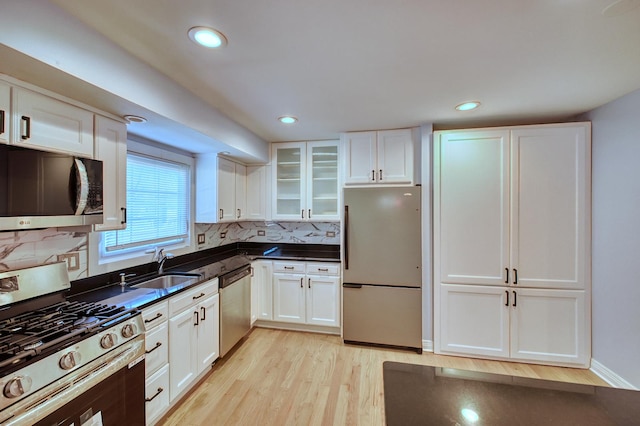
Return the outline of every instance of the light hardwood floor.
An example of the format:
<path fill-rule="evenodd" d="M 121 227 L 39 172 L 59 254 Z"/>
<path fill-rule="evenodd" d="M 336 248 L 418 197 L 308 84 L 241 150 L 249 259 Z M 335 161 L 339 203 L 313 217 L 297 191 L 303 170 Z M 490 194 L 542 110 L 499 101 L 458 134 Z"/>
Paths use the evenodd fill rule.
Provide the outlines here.
<path fill-rule="evenodd" d="M 384 411 L 382 361 L 393 361 L 528 377 L 606 386 L 605 382 L 588 370 L 575 369 L 435 355 L 431 353 L 418 354 L 414 352 L 348 345 L 344 345 L 338 336 L 256 328 L 231 356 L 217 362 L 212 371 L 160 424 L 171 425 L 384 425 Z"/>

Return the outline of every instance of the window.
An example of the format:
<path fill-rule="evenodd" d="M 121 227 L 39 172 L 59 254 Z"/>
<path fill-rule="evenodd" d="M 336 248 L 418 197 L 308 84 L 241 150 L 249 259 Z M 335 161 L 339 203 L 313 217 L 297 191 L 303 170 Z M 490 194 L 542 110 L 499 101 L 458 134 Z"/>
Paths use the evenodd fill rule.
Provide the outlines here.
<path fill-rule="evenodd" d="M 190 170 L 188 165 L 144 156 L 139 154 L 129 153 L 127 157 L 127 227 L 123 230 L 103 232 L 102 245 L 104 255 L 143 250 L 154 246 L 174 244 L 186 241 L 189 235 L 189 217 Z"/>

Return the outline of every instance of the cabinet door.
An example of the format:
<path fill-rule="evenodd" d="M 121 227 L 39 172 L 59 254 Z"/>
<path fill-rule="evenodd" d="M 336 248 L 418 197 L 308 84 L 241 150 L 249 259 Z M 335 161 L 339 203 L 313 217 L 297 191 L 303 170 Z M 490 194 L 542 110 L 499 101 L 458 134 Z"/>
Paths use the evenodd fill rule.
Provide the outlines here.
<path fill-rule="evenodd" d="M 568 124 L 516 130 L 512 131 L 511 167 L 511 269 L 517 271 L 518 285 L 523 287 L 583 289 L 589 274 L 590 204 L 588 195 L 590 191 L 590 141 L 588 124 Z"/>
<path fill-rule="evenodd" d="M 340 220 L 339 209 L 339 160 L 338 141 L 316 141 L 307 144 L 307 168 L 308 174 L 307 179 L 307 218 L 310 220 Z"/>
<path fill-rule="evenodd" d="M 199 316 L 197 329 L 198 333 L 198 343 L 197 350 L 198 374 L 211 366 L 214 361 L 218 358 L 220 353 L 219 348 L 219 295 L 215 294 L 202 302 L 198 305 L 197 310 Z"/>
<path fill-rule="evenodd" d="M 145 404 L 146 424 L 149 425 L 153 424 L 169 407 L 169 366 L 166 365 L 151 377 L 146 380 L 145 387 Z"/>
<path fill-rule="evenodd" d="M 12 107 L 14 117 L 12 129 L 14 144 L 51 151 L 77 154 L 84 157 L 93 158 L 94 154 L 93 133 L 93 113 L 58 100 L 25 89 L 13 87 L 13 106 Z"/>
<path fill-rule="evenodd" d="M 246 204 L 244 218 L 247 220 L 263 220 L 267 219 L 266 213 L 267 211 L 267 166 L 247 166 L 246 171 Z"/>
<path fill-rule="evenodd" d="M 379 183 L 400 184 L 413 184 L 413 149 L 414 149 L 411 129 L 401 129 L 399 130 L 378 131 L 377 136 L 377 163 L 376 176 Z"/>
<path fill-rule="evenodd" d="M 196 201 L 196 212 L 195 217 L 196 223 L 216 223 L 220 220 L 217 195 L 218 189 L 217 181 L 218 177 L 217 169 L 218 165 L 218 161 L 217 154 L 199 154 L 196 158 Z"/>
<path fill-rule="evenodd" d="M 509 292 L 505 287 L 458 285 L 440 284 L 439 289 L 439 313 L 435 317 L 435 349 L 437 353 L 445 353 L 480 355 L 509 358 L 509 315 L 510 307 L 507 299 Z"/>
<path fill-rule="evenodd" d="M 337 327 L 340 323 L 339 318 L 340 304 L 339 291 L 340 287 L 339 282 L 339 277 L 323 276 L 315 276 L 311 275 L 307 276 L 306 313 L 306 323 L 312 324 Z"/>
<path fill-rule="evenodd" d="M 146 353 L 145 358 L 145 368 L 146 378 L 153 374 L 163 366 L 168 363 L 168 349 L 169 345 L 168 336 L 168 324 L 166 321 L 156 327 L 145 333 L 145 349 Z"/>
<path fill-rule="evenodd" d="M 274 179 L 272 187 L 274 197 L 272 219 L 301 220 L 307 219 L 305 191 L 306 161 L 306 147 L 305 143 L 279 143 L 272 145 L 272 150 L 273 163 L 276 168 L 273 173 Z"/>
<path fill-rule="evenodd" d="M 345 166 L 344 185 L 369 184 L 376 181 L 376 170 L 377 166 L 376 155 L 376 132 L 356 132 L 352 133 L 346 133 L 343 137 L 343 143 L 345 151 Z"/>
<path fill-rule="evenodd" d="M 305 311 L 305 295 L 304 282 L 305 276 L 296 274 L 273 274 L 274 302 L 274 309 L 273 320 L 277 321 L 299 323 L 304 323 L 306 318 Z"/>
<path fill-rule="evenodd" d="M 0 81 L 0 143 L 6 144 L 10 143 L 10 125 L 11 121 L 10 118 L 11 114 L 10 95 L 11 89 L 9 85 Z"/>
<path fill-rule="evenodd" d="M 256 261 L 252 263 L 253 273 L 251 285 L 252 289 L 252 322 L 257 319 L 266 320 L 273 320 L 273 270 L 271 261 Z"/>
<path fill-rule="evenodd" d="M 590 354 L 586 331 L 587 327 L 585 311 L 585 292 L 577 290 L 519 289 L 513 288 L 511 292 L 511 357 L 516 360 L 520 360 L 587 365 L 590 358 Z"/>
<path fill-rule="evenodd" d="M 189 308 L 169 319 L 169 340 L 170 384 L 170 398 L 172 402 L 187 388 L 197 375 L 197 330 L 198 312 L 193 308 Z"/>
<path fill-rule="evenodd" d="M 217 192 L 219 221 L 234 221 L 236 218 L 236 212 L 235 205 L 236 199 L 235 186 L 236 182 L 235 173 L 235 163 L 224 158 L 218 158 L 218 167 L 217 171 L 218 175 L 218 183 Z"/>
<path fill-rule="evenodd" d="M 96 114 L 95 119 L 95 155 L 97 159 L 103 161 L 103 195 L 104 199 L 103 218 L 103 224 L 95 225 L 95 231 L 117 230 L 126 228 L 126 175 L 127 153 L 127 133 L 125 124 Z"/>
<path fill-rule="evenodd" d="M 434 234 L 436 273 L 436 280 L 445 283 L 502 285 L 507 281 L 506 269 L 509 265 L 509 207 L 508 202 L 509 180 L 508 158 L 509 146 L 509 130 L 436 133 L 434 152 L 434 214 L 435 230 Z"/>
<path fill-rule="evenodd" d="M 246 210 L 247 184 L 246 180 L 247 174 L 247 167 L 241 164 L 235 163 L 235 198 L 236 220 L 247 220 L 246 214 L 247 214 Z"/>

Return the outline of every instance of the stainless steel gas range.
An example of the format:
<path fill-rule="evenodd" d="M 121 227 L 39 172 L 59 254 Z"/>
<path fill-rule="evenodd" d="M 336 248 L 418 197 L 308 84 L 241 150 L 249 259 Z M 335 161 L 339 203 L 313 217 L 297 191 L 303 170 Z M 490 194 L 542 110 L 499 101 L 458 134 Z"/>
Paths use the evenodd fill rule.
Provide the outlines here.
<path fill-rule="evenodd" d="M 0 425 L 44 424 L 51 425 L 113 424 L 144 425 L 144 325 L 138 310 L 92 303 L 66 301 L 64 295 L 70 286 L 65 263 L 58 263 L 32 268 L 0 273 Z"/>

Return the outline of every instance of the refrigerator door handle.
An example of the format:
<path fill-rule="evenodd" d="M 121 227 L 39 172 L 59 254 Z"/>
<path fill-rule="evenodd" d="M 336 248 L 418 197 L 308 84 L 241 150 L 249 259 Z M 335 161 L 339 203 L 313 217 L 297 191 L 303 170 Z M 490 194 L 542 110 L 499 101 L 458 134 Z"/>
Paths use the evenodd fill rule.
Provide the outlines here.
<path fill-rule="evenodd" d="M 349 232 L 349 209 L 348 205 L 345 205 L 344 210 L 344 269 L 347 270 L 349 269 L 349 242 L 348 238 Z"/>
<path fill-rule="evenodd" d="M 356 284 L 344 283 L 343 286 L 345 288 L 350 288 L 359 289 L 363 287 L 363 285 L 361 284 Z"/>

